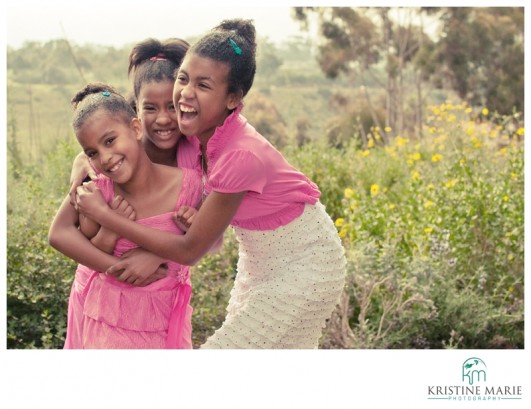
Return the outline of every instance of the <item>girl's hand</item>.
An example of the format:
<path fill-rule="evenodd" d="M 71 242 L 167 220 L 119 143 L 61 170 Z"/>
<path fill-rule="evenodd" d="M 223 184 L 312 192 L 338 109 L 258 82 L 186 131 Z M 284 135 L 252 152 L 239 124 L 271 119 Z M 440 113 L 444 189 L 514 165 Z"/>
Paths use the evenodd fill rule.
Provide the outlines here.
<path fill-rule="evenodd" d="M 153 254 L 142 248 L 136 248 L 124 254 L 119 262 L 107 269 L 106 274 L 114 275 L 117 280 L 128 283 L 134 286 L 146 286 L 154 282 L 166 277 L 167 271 L 166 261 L 160 257 Z"/>
<path fill-rule="evenodd" d="M 198 210 L 193 207 L 186 206 L 182 206 L 174 213 L 173 218 L 174 222 L 179 228 L 185 232 L 189 229 L 193 221 L 196 214 L 197 214 Z"/>
<path fill-rule="evenodd" d="M 73 163 L 70 178 L 70 189 L 69 191 L 70 201 L 73 206 L 76 207 L 75 197 L 77 187 L 81 186 L 83 182 L 87 177 L 91 180 L 95 180 L 97 178 L 97 174 L 91 166 L 88 158 L 83 151 L 76 156 Z"/>
<path fill-rule="evenodd" d="M 118 195 L 116 195 L 110 204 L 110 208 L 116 213 L 131 220 L 136 220 L 136 214 L 134 209 L 125 199 Z"/>
<path fill-rule="evenodd" d="M 97 188 L 94 182 L 88 182 L 76 188 L 76 197 L 75 201 L 78 212 L 95 221 L 101 224 L 98 218 L 102 211 L 109 210 L 109 207 L 105 201 L 100 189 Z"/>
<path fill-rule="evenodd" d="M 96 234 L 91 239 L 92 244 L 101 250 L 109 254 L 112 254 L 116 243 L 120 236 L 113 231 L 103 226 L 96 224 L 97 228 Z M 136 214 L 133 207 L 124 199 L 120 196 L 116 196 L 110 204 L 109 206 L 112 211 L 120 216 L 127 218 L 134 221 L 136 218 Z M 84 215 L 80 215 L 80 228 L 83 227 L 81 221 L 84 220 L 94 223 L 91 219 L 86 218 Z M 88 224 L 86 221 L 84 224 Z"/>

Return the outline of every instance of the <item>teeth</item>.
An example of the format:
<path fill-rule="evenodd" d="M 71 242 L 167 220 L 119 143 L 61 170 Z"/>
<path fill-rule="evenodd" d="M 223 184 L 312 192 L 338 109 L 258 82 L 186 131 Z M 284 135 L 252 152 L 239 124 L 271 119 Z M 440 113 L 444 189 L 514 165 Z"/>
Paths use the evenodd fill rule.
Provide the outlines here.
<path fill-rule="evenodd" d="M 157 131 L 155 132 L 161 136 L 167 136 L 171 134 L 173 132 L 170 130 L 167 130 L 163 131 Z"/>
<path fill-rule="evenodd" d="M 180 108 L 182 112 L 190 113 L 195 112 L 197 112 L 194 108 L 181 105 Z"/>
<path fill-rule="evenodd" d="M 122 160 L 121 159 L 118 163 L 111 168 L 108 169 L 109 172 L 113 172 L 117 170 L 121 165 L 122 164 Z"/>

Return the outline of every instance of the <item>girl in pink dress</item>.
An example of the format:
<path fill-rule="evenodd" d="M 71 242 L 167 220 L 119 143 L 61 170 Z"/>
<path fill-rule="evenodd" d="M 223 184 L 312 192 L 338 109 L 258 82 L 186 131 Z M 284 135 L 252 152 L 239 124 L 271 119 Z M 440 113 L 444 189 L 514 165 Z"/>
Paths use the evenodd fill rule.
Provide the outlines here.
<path fill-rule="evenodd" d="M 229 224 L 233 226 L 239 245 L 238 270 L 224 323 L 204 344 L 202 348 L 317 348 L 325 324 L 339 300 L 344 285 L 346 265 L 344 250 L 334 224 L 319 201 L 320 193 L 317 186 L 293 166 L 241 116 L 242 100 L 252 85 L 255 72 L 255 30 L 251 21 L 229 20 L 222 23 L 194 44 L 187 53 L 179 70 L 174 90 L 174 101 L 178 111 L 179 128 L 186 135 L 193 136 L 202 154 L 203 188 L 205 199 L 185 236 L 174 236 L 161 234 L 117 216 L 108 208 L 97 190 L 81 187 L 77 189 L 77 202 L 82 213 L 160 255 L 184 264 L 193 264 L 204 255 L 210 246 Z M 111 274 L 122 275 L 127 269 L 127 261 L 121 261 L 107 271 Z M 187 218 L 195 212 L 183 206 L 176 214 L 176 219 Z"/>
<path fill-rule="evenodd" d="M 133 47 L 129 56 L 129 66 L 128 71 L 133 83 L 133 105 L 141 121 L 143 129 L 142 144 L 152 162 L 175 166 L 191 168 L 198 164 L 196 149 L 179 131 L 176 114 L 172 98 L 176 71 L 189 45 L 186 41 L 179 39 L 156 40 L 151 38 L 140 42 Z M 85 287 L 94 270 L 86 265 L 80 264 L 77 268 L 69 299 L 67 331 L 64 348 L 82 348 L 83 311 Z M 96 172 L 91 166 L 85 154 L 81 152 L 75 160 L 72 171 L 71 198 L 87 174 L 93 179 L 97 178 Z M 166 271 L 156 265 L 144 267 L 143 274 L 152 274 L 137 285 L 146 285 L 165 276 Z M 127 254 L 135 265 L 140 265 L 147 252 L 136 251 Z M 90 243 L 81 241 L 79 251 L 93 251 Z M 127 206 L 126 201 L 115 202 L 116 211 Z M 60 233 L 53 229 L 49 232 L 52 237 Z M 110 239 L 114 243 L 116 236 L 112 233 Z M 100 266 L 101 272 L 111 265 L 105 265 L 105 269 Z"/>
<path fill-rule="evenodd" d="M 75 107 L 73 126 L 80 144 L 99 175 L 95 181 L 86 184 L 88 189 L 97 188 L 102 192 L 106 203 L 113 203 L 118 196 L 118 210 L 111 210 L 121 218 L 172 235 L 182 235 L 183 231 L 173 222 L 172 213 L 181 206 L 197 206 L 200 202 L 200 176 L 194 171 L 152 163 L 142 145 L 142 126 L 133 109 L 125 99 L 110 87 L 102 84 L 89 84 L 72 99 Z M 191 320 L 189 267 L 154 256 L 156 266 L 163 265 L 166 271 L 164 278 L 145 286 L 133 286 L 146 280 L 135 276 L 119 280 L 98 271 L 106 271 L 96 268 L 80 286 L 81 310 L 73 309 L 72 321 L 80 326 L 72 343 L 81 348 L 191 348 Z M 51 231 L 68 233 L 50 234 L 50 243 L 60 251 L 85 265 L 107 265 L 111 256 L 113 264 L 125 253 L 138 247 L 135 243 L 123 238 L 109 241 L 102 228 L 91 220 L 80 216 L 66 197 L 54 220 Z M 93 244 L 101 249 L 80 250 L 78 244 L 82 241 L 78 236 L 84 233 L 90 237 Z M 134 207 L 134 214 L 122 208 Z M 137 266 L 137 272 L 144 271 L 143 266 Z M 123 215 L 134 215 L 135 221 Z M 83 233 L 77 231 L 77 224 Z"/>

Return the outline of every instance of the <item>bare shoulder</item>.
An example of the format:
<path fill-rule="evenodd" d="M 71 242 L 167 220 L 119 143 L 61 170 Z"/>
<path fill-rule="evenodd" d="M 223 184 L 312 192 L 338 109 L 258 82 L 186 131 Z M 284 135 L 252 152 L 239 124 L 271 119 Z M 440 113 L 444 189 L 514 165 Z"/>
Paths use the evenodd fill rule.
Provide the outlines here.
<path fill-rule="evenodd" d="M 166 165 L 158 164 L 154 164 L 156 168 L 159 175 L 163 177 L 168 178 L 182 177 L 184 171 L 180 168 Z"/>
<path fill-rule="evenodd" d="M 168 166 L 166 165 L 156 164 L 156 170 L 158 177 L 157 179 L 161 182 L 162 186 L 161 187 L 162 191 L 165 188 L 169 190 L 173 190 L 174 189 L 179 190 L 182 183 L 184 174 L 183 170 L 177 167 Z"/>

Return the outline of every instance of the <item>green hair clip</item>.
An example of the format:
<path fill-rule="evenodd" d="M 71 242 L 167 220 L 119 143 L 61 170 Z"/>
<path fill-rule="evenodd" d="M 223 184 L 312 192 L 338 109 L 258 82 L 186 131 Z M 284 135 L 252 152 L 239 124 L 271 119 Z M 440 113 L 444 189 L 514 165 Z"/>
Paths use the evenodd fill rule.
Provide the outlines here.
<path fill-rule="evenodd" d="M 101 93 L 102 96 L 109 97 L 111 95 L 110 92 L 106 91 L 105 91 Z"/>
<path fill-rule="evenodd" d="M 232 38 L 229 38 L 229 41 L 234 51 L 237 55 L 241 55 L 242 54 L 242 50 L 241 49 Z"/>

